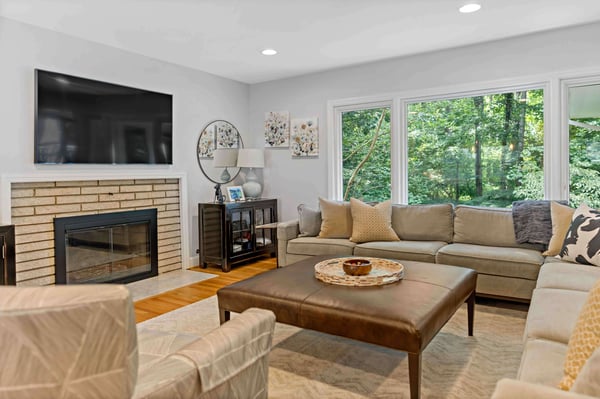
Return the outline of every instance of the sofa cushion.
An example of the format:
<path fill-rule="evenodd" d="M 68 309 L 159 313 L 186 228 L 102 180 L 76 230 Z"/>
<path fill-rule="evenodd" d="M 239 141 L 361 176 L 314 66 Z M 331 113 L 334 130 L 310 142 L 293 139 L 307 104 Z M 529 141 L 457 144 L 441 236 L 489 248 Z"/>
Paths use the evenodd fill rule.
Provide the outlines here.
<path fill-rule="evenodd" d="M 451 242 L 453 235 L 453 204 L 415 205 L 401 205 L 395 204 L 392 208 L 392 226 L 395 231 L 401 240 L 426 241 L 438 241 Z"/>
<path fill-rule="evenodd" d="M 453 242 L 458 243 L 475 244 L 500 247 L 520 247 L 516 241 L 515 236 L 512 215 L 512 211 L 509 209 L 478 207 L 459 205 L 455 210 Z"/>
<path fill-rule="evenodd" d="M 350 238 L 352 231 L 352 220 L 350 204 L 346 202 L 337 202 L 319 198 L 319 204 L 321 211 L 321 215 L 322 221 L 318 237 L 325 238 Z"/>
<path fill-rule="evenodd" d="M 312 237 L 300 237 L 295 239 L 288 241 L 287 252 L 291 254 L 304 255 L 352 255 L 354 248 L 357 245 L 346 239 L 336 239 Z"/>
<path fill-rule="evenodd" d="M 320 232 L 322 220 L 321 217 L 321 211 L 312 209 L 308 207 L 304 204 L 301 204 L 297 207 L 299 219 L 299 237 L 310 236 L 317 236 Z"/>
<path fill-rule="evenodd" d="M 536 286 L 538 288 L 558 288 L 562 289 L 582 291 L 586 292 L 590 291 L 595 282 L 600 278 L 600 268 L 587 265 L 578 264 L 569 262 L 565 262 L 555 258 L 547 258 L 545 264 L 541 267 Z"/>
<path fill-rule="evenodd" d="M 560 389 L 567 390 L 571 388 L 581 369 L 596 349 L 600 347 L 600 281 L 597 281 L 591 291 L 590 291 L 579 315 L 572 334 L 569 340 L 564 366 L 565 375 L 559 385 Z"/>
<path fill-rule="evenodd" d="M 556 386 L 562 377 L 563 373 L 562 367 L 567 349 L 567 345 L 559 342 L 542 339 L 531 339 L 526 342 L 521 360 L 521 364 L 519 368 L 518 379 L 523 381 L 551 386 Z"/>
<path fill-rule="evenodd" d="M 435 263 L 435 253 L 447 243 L 439 241 L 401 241 L 394 242 L 370 242 L 357 245 L 354 250 L 354 255 L 361 256 L 367 256 L 388 258 L 395 259 L 408 260 Z"/>
<path fill-rule="evenodd" d="M 571 225 L 566 235 L 560 255 L 563 260 L 585 264 L 600 266 L 600 211 L 589 208 L 586 204 L 581 204 L 574 213 Z"/>
<path fill-rule="evenodd" d="M 548 288 L 538 288 L 534 290 L 528 315 L 525 330 L 525 337 L 544 339 L 560 342 L 566 345 L 573 330 L 579 314 L 588 294 L 587 292 L 558 289 Z"/>
<path fill-rule="evenodd" d="M 521 248 L 511 248 L 466 244 L 450 244 L 441 248 L 436 255 L 436 263 L 462 266 L 474 269 L 479 273 L 522 278 L 533 280 L 537 278 L 540 267 L 544 260 L 539 251 Z"/>
<path fill-rule="evenodd" d="M 352 218 L 352 235 L 349 240 L 356 243 L 376 241 L 400 241 L 391 226 L 391 201 L 387 201 L 381 202 L 376 205 L 372 206 L 354 198 L 351 198 L 350 203 Z"/>
<path fill-rule="evenodd" d="M 575 209 L 565 205 L 552 201 L 551 206 L 552 236 L 548 245 L 548 249 L 542 254 L 546 256 L 555 256 L 559 254 L 562 248 L 563 242 L 571 224 L 572 217 Z"/>

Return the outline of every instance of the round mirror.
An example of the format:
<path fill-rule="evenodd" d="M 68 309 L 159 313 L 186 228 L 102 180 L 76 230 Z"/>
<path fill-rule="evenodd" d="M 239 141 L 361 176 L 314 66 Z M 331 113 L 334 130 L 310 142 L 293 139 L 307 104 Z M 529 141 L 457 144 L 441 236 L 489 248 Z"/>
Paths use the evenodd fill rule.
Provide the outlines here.
<path fill-rule="evenodd" d="M 237 159 L 238 149 L 243 148 L 243 141 L 236 127 L 232 124 L 223 120 L 216 120 L 207 124 L 201 132 L 198 140 L 197 149 L 197 157 L 200 168 L 204 175 L 212 182 L 220 185 L 228 183 L 232 181 L 238 176 L 240 169 L 237 165 Z"/>

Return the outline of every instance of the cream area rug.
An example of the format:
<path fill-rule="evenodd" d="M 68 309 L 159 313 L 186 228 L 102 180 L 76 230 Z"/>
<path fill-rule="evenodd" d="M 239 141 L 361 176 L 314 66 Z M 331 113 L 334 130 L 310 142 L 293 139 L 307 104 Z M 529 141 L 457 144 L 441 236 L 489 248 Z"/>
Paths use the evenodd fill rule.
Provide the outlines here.
<path fill-rule="evenodd" d="M 296 398 L 409 398 L 408 369 L 408 359 L 406 353 L 374 345 L 277 323 L 270 360 L 269 379 L 269 398 L 285 399 Z M 422 356 L 422 398 L 489 398 L 498 380 L 505 377 L 516 377 L 523 347 L 522 341 L 526 311 L 476 304 L 474 337 L 468 337 L 466 304 L 459 310 L 428 346 Z M 217 300 L 215 296 L 139 324 L 137 329 L 145 329 L 201 335 L 219 326 Z"/>

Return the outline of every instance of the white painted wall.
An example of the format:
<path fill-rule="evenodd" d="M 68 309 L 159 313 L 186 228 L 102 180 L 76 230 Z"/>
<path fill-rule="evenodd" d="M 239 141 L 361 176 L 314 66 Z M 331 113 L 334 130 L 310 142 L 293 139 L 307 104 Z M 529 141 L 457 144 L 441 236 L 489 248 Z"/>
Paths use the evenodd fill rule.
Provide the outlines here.
<path fill-rule="evenodd" d="M 288 79 L 252 85 L 250 91 L 249 129 L 256 135 L 255 144 L 262 143 L 264 112 L 269 111 L 289 110 L 291 117 L 319 116 L 320 156 L 316 159 L 291 159 L 288 149 L 266 149 L 265 188 L 264 195 L 280 199 L 280 221 L 297 217 L 296 206 L 301 202 L 317 207 L 317 196 L 327 197 L 327 135 L 332 133 L 327 125 L 327 102 L 331 100 L 374 95 L 385 93 L 411 91 L 509 79 L 522 80 L 526 75 L 552 79 L 556 84 L 551 88 L 554 105 L 558 109 L 557 75 L 563 71 L 582 70 L 586 68 L 600 70 L 600 23 L 587 25 L 476 45 L 440 51 L 307 75 Z"/>
<path fill-rule="evenodd" d="M 296 204 L 305 203 L 316 207 L 318 196 L 327 196 L 327 101 L 395 92 L 420 90 L 504 79 L 520 79 L 530 75 L 556 77 L 557 72 L 588 68 L 600 68 L 600 23 L 465 47 L 400 58 L 249 86 L 241 83 L 50 31 L 34 27 L 0 17 L 0 175 L 52 175 L 93 174 L 145 174 L 156 170 L 158 174 L 186 174 L 187 180 L 187 206 L 189 232 L 188 245 L 190 257 L 194 257 L 197 246 L 197 202 L 212 200 L 214 190 L 197 166 L 195 148 L 200 129 L 211 119 L 227 119 L 237 126 L 247 147 L 263 146 L 264 115 L 266 111 L 289 110 L 292 118 L 318 116 L 320 135 L 320 156 L 315 159 L 292 159 L 288 149 L 266 149 L 265 188 L 263 195 L 280 199 L 280 221 L 296 217 Z M 174 94 L 174 166 L 125 167 L 121 166 L 35 166 L 33 160 L 34 67 Z M 4 192 L 0 191 L 0 206 L 9 199 Z"/>
<path fill-rule="evenodd" d="M 248 85 L 176 65 L 17 22 L 0 17 L 0 174 L 4 176 L 10 175 L 45 176 L 49 175 L 64 176 L 99 174 L 104 176 L 114 173 L 126 176 L 153 173 L 176 177 L 185 174 L 187 178 L 187 194 L 182 205 L 187 207 L 188 221 L 188 255 L 194 258 L 197 245 L 197 202 L 213 200 L 214 186 L 202 175 L 197 163 L 195 151 L 198 136 L 204 125 L 214 119 L 227 119 L 237 127 L 246 141 L 249 90 Z M 161 92 L 173 94 L 174 162 L 172 166 L 56 165 L 33 165 L 34 117 L 34 68 L 43 69 Z M 4 189 L 0 198 L 0 209 L 5 201 L 10 201 Z"/>

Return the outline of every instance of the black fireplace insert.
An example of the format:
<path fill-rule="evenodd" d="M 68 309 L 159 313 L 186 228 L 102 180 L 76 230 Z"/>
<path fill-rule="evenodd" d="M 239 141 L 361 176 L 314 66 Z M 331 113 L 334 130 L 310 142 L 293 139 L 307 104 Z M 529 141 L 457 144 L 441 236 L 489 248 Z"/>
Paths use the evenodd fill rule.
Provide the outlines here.
<path fill-rule="evenodd" d="M 56 284 L 103 283 L 127 283 L 158 275 L 157 236 L 157 209 L 152 209 L 58 218 L 54 218 Z"/>

